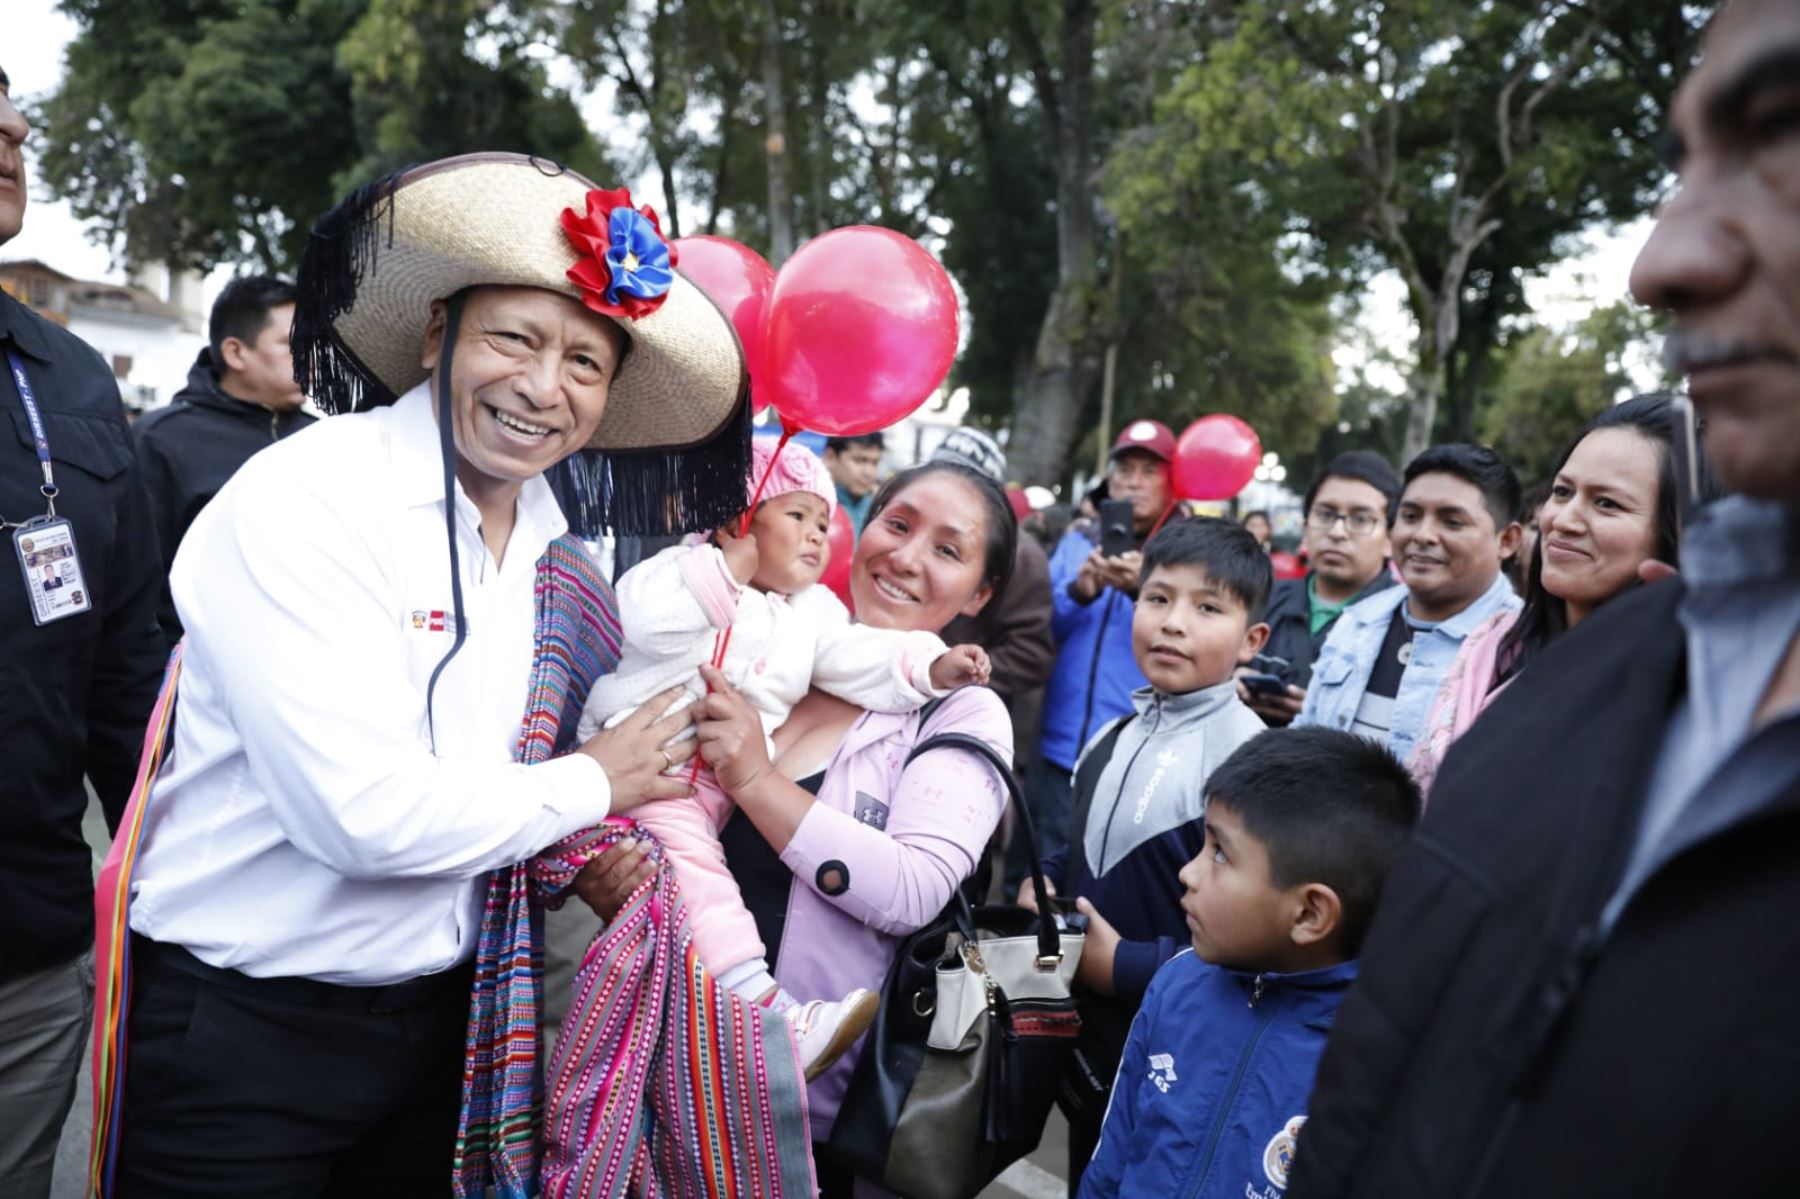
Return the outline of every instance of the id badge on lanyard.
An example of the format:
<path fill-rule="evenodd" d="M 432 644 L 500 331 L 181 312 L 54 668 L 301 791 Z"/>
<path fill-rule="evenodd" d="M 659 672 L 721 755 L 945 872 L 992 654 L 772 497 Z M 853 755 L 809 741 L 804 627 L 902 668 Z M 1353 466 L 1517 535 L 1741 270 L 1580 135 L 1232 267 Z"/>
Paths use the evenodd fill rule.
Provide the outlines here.
<path fill-rule="evenodd" d="M 46 430 L 29 378 L 17 353 L 9 349 L 6 356 L 19 395 L 25 409 L 44 481 L 39 489 L 46 501 L 46 514 L 19 522 L 0 520 L 10 531 L 35 624 L 41 626 L 91 610 L 92 598 L 84 577 L 71 523 L 55 514 L 55 499 L 58 493 Z"/>

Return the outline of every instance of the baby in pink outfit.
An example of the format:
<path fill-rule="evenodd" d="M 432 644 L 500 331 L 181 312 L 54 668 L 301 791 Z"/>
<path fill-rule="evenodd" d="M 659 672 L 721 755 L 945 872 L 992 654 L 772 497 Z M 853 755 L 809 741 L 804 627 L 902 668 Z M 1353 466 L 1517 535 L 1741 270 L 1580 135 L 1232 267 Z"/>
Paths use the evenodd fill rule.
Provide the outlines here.
<path fill-rule="evenodd" d="M 698 673 L 730 635 L 722 673 L 761 715 L 766 736 L 779 726 L 812 685 L 870 711 L 904 713 L 967 683 L 986 682 L 989 667 L 985 652 L 971 645 L 950 649 L 933 633 L 878 629 L 854 623 L 846 607 L 819 580 L 828 560 L 827 531 L 836 502 L 835 488 L 819 459 L 800 446 L 776 447 L 760 438 L 754 448 L 750 489 L 769 474 L 744 536 L 723 528 L 706 542 L 669 548 L 625 573 L 617 587 L 624 642 L 618 669 L 594 684 L 577 733 L 582 740 L 619 723 L 649 699 L 678 683 L 688 691 L 672 711 L 698 700 L 707 690 Z M 842 1052 L 874 1015 L 874 995 L 858 991 L 835 1005 L 797 1004 L 776 986 L 753 920 L 725 863 L 718 835 L 733 806 L 708 769 L 700 770 L 693 798 L 645 803 L 633 814 L 663 845 L 688 905 L 698 955 L 711 974 L 740 994 L 789 1013 L 800 1033 L 810 1077 Z"/>

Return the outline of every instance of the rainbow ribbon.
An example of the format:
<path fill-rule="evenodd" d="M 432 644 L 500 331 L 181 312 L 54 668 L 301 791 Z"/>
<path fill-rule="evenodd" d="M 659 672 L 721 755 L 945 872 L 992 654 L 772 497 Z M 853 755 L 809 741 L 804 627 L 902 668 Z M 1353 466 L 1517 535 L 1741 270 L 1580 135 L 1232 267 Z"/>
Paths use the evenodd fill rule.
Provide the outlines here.
<path fill-rule="evenodd" d="M 88 1195 L 105 1199 L 112 1195 L 117 1162 L 125 1061 L 127 1014 L 131 987 L 130 935 L 127 920 L 133 869 L 141 843 L 150 793 L 159 771 L 172 725 L 183 646 L 178 645 L 169 659 L 162 686 L 148 724 L 138 772 L 126 809 L 96 883 L 96 991 L 92 1040 L 93 1116 Z"/>

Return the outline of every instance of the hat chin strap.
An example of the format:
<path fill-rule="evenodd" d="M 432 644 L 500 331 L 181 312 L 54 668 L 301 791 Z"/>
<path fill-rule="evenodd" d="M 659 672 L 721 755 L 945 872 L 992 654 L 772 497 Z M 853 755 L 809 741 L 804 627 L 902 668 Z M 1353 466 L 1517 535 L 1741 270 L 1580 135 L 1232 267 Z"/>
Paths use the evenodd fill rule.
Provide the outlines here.
<path fill-rule="evenodd" d="M 434 668 L 428 682 L 427 697 L 428 730 L 433 754 L 437 754 L 433 700 L 435 688 L 443 671 L 464 645 L 468 631 L 461 585 L 456 531 L 455 476 L 457 459 L 452 422 L 452 375 L 453 353 L 467 292 L 465 288 L 447 299 L 442 343 L 437 368 L 437 403 L 444 485 L 445 516 L 454 616 L 453 645 Z"/>

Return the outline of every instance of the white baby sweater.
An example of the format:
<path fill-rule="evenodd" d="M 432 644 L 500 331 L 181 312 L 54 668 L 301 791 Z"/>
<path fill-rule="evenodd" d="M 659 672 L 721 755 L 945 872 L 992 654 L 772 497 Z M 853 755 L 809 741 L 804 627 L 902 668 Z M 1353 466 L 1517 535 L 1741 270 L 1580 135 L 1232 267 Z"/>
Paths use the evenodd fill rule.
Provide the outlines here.
<path fill-rule="evenodd" d="M 854 623 L 846 607 L 828 588 L 815 584 L 789 597 L 737 584 L 718 548 L 710 543 L 669 548 L 627 571 L 616 587 L 624 641 L 618 669 L 594 683 L 577 730 L 581 742 L 620 721 L 657 694 L 680 683 L 688 692 L 670 710 L 679 711 L 706 693 L 697 668 L 713 660 L 717 639 L 733 629 L 722 672 L 760 714 L 766 735 L 773 732 L 812 685 L 873 712 L 907 712 L 944 693 L 930 685 L 929 665 L 948 648 L 938 636 L 928 632 L 884 630 Z"/>

